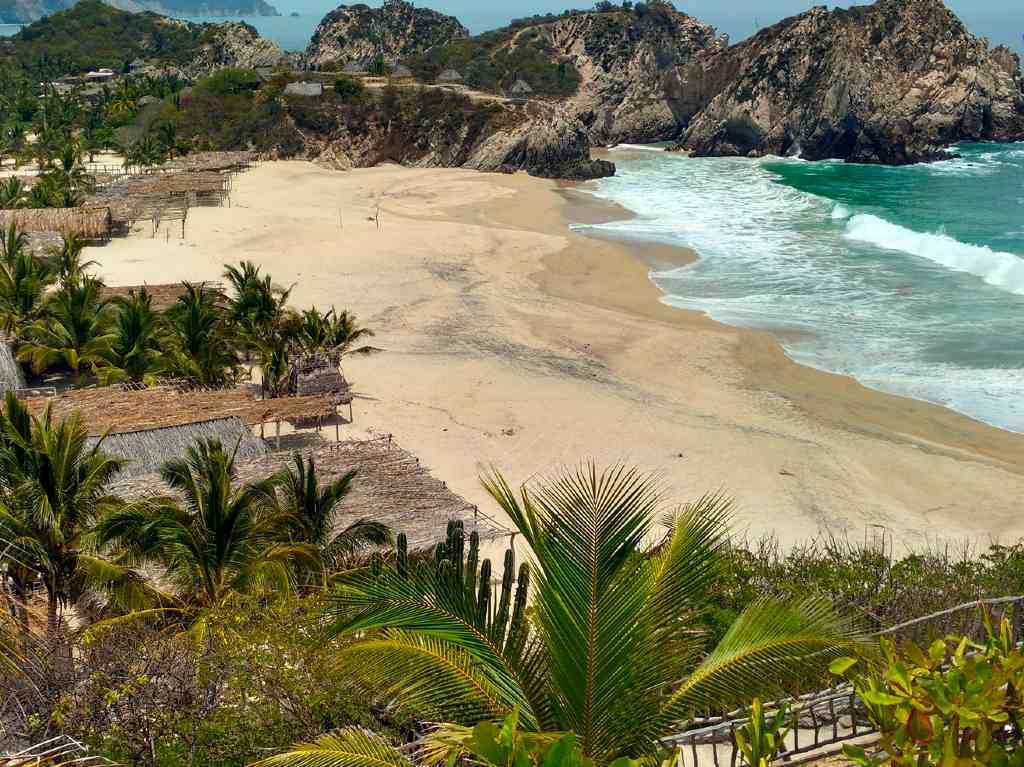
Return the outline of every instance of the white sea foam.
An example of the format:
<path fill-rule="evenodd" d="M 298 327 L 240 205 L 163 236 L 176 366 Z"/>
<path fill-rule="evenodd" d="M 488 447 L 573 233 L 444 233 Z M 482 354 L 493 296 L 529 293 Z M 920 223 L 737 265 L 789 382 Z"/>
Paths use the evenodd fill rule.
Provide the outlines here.
<path fill-rule="evenodd" d="M 836 221 L 849 219 L 853 215 L 851 210 L 841 203 L 837 203 L 833 208 L 831 212 L 831 218 Z"/>
<path fill-rule="evenodd" d="M 987 247 L 963 243 L 943 233 L 919 233 L 891 223 L 873 215 L 859 214 L 849 220 L 844 236 L 849 239 L 867 243 L 885 249 L 899 251 L 923 258 L 952 270 L 976 275 L 989 284 L 1017 294 L 1024 295 L 1024 260 L 1010 253 L 999 252 Z"/>
<path fill-rule="evenodd" d="M 610 148 L 609 151 L 629 150 L 638 151 L 647 151 L 665 153 L 666 145 L 662 144 L 647 145 L 643 144 L 635 144 L 621 143 Z"/>

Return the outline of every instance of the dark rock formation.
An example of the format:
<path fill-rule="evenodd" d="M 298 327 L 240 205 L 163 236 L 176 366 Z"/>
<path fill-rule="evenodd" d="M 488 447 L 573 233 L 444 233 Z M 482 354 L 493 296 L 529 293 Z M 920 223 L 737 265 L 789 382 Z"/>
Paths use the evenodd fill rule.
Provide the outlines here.
<path fill-rule="evenodd" d="M 940 0 L 881 0 L 873 5 L 832 11 L 820 7 L 766 29 L 749 40 L 691 65 L 682 73 L 681 82 L 703 82 L 709 103 L 693 118 L 680 144 L 700 155 L 728 155 L 799 154 L 808 159 L 840 158 L 857 162 L 903 164 L 942 158 L 946 146 L 963 140 L 1024 140 L 1024 81 L 1017 56 L 1004 48 L 989 49 L 986 40 L 973 37 Z"/>
<path fill-rule="evenodd" d="M 395 61 L 468 36 L 470 32 L 456 19 L 426 8 L 418 8 L 403 0 L 386 0 L 381 8 L 375 9 L 363 4 L 340 7 L 328 14 L 317 27 L 306 53 L 310 64 L 320 66 L 330 63 L 345 64 L 352 62 L 366 62 L 382 56 L 387 61 Z"/>
<path fill-rule="evenodd" d="M 583 126 L 557 104 L 537 104 L 515 110 L 473 101 L 460 95 L 442 90 L 428 90 L 414 95 L 408 94 L 390 105 L 371 103 L 340 105 L 321 102 L 309 104 L 291 103 L 289 110 L 298 130 L 302 133 L 307 155 L 326 166 L 344 170 L 390 162 L 416 167 L 462 167 L 494 172 L 526 171 L 532 175 L 551 178 L 584 180 L 614 175 L 614 164 L 590 158 L 590 144 Z"/>

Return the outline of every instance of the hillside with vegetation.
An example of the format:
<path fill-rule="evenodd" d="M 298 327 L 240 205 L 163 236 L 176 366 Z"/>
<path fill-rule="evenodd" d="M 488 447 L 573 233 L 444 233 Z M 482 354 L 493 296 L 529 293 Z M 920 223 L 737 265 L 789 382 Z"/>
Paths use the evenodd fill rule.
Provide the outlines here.
<path fill-rule="evenodd" d="M 224 16 L 247 15 L 275 16 L 280 15 L 276 8 L 263 0 L 109 0 L 108 4 L 118 9 L 134 13 L 149 12 L 167 15 L 192 16 Z M 74 7 L 78 0 L 0 0 L 0 23 L 28 24 L 48 16 Z"/>

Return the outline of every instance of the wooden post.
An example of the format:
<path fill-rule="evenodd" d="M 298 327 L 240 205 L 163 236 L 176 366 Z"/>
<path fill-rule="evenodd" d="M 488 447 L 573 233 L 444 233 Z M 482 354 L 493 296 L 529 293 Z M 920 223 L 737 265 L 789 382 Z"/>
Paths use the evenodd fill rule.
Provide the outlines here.
<path fill-rule="evenodd" d="M 350 424 L 355 422 L 354 421 L 353 410 L 353 405 L 351 401 L 350 400 L 349 404 Z"/>
<path fill-rule="evenodd" d="M 275 421 L 276 427 L 276 448 L 279 450 L 281 446 L 281 439 L 280 432 L 281 424 L 280 420 Z"/>
<path fill-rule="evenodd" d="M 335 424 L 336 428 L 336 442 L 340 442 L 339 421 L 340 420 L 336 420 Z"/>

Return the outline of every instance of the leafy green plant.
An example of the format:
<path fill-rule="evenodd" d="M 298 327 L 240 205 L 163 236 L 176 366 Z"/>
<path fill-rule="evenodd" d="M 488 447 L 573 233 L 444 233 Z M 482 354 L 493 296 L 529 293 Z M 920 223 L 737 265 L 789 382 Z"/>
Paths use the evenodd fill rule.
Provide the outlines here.
<path fill-rule="evenodd" d="M 374 632 L 342 655 L 367 681 L 429 717 L 463 726 L 500 718 L 519 708 L 522 729 L 533 732 L 575 732 L 583 754 L 603 765 L 625 755 L 635 759 L 653 754 L 659 738 L 695 711 L 716 710 L 784 686 L 799 665 L 824 665 L 846 648 L 862 648 L 862 637 L 854 626 L 817 598 L 791 602 L 762 599 L 747 607 L 712 651 L 704 652 L 698 617 L 705 608 L 727 538 L 728 503 L 717 495 L 703 498 L 670 523 L 668 536 L 652 550 L 644 546 L 657 517 L 660 497 L 651 478 L 622 466 L 603 471 L 587 465 L 517 494 L 499 474 L 486 478 L 485 485 L 533 552 L 532 616 L 522 637 L 510 642 L 499 621 L 496 632 L 480 630 L 481 599 L 469 599 L 464 579 L 415 574 L 406 579 L 386 571 L 354 574 L 344 579 L 335 600 L 338 633 Z"/>
<path fill-rule="evenodd" d="M 759 698 L 755 698 L 752 703 L 749 719 L 746 725 L 735 732 L 736 745 L 745 758 L 747 764 L 753 767 L 767 767 L 776 760 L 784 745 L 784 740 L 794 725 L 790 721 L 790 706 L 786 703 L 782 703 L 771 718 L 766 716 L 762 702 Z"/>
<path fill-rule="evenodd" d="M 853 684 L 871 720 L 881 733 L 880 756 L 869 755 L 862 747 L 845 746 L 846 755 L 862 767 L 877 767 L 888 763 L 896 767 L 1019 767 L 1024 764 L 1024 740 L 1021 729 L 1024 713 L 1020 692 L 1024 687 L 1024 656 L 1014 643 L 1009 620 L 1003 620 L 997 633 L 986 618 L 987 642 L 979 645 L 962 636 L 934 641 L 926 652 L 912 642 L 901 648 L 892 640 L 883 640 L 883 662 L 879 666 L 868 660 L 849 657 L 835 660 L 830 669 Z"/>

